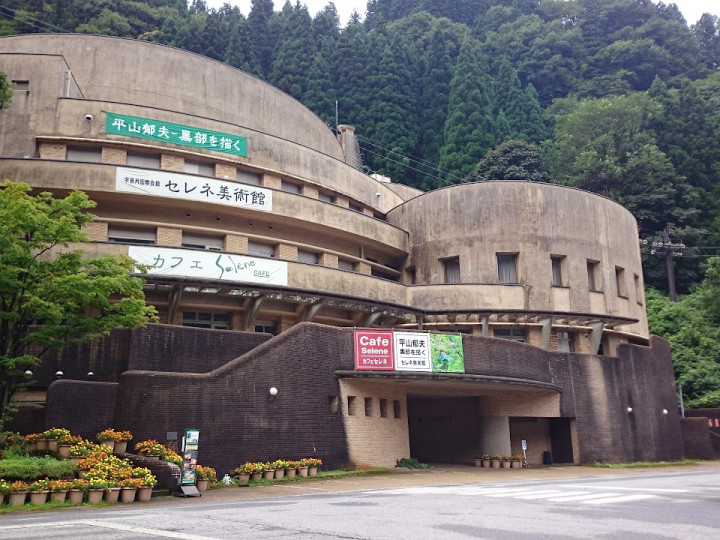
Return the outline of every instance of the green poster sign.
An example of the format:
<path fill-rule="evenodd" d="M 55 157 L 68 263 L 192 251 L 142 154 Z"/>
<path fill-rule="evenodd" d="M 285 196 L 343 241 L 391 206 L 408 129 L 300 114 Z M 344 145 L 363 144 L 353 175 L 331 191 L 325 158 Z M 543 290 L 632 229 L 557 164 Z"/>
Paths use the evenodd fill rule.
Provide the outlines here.
<path fill-rule="evenodd" d="M 463 344 L 461 335 L 442 334 L 430 333 L 429 336 L 431 361 L 433 372 L 444 372 L 465 373 Z"/>
<path fill-rule="evenodd" d="M 123 115 L 107 112 L 106 117 L 106 133 L 172 143 L 180 145 L 227 153 L 247 157 L 247 138 L 224 133 L 217 132 L 195 127 L 182 125 L 150 119 Z"/>

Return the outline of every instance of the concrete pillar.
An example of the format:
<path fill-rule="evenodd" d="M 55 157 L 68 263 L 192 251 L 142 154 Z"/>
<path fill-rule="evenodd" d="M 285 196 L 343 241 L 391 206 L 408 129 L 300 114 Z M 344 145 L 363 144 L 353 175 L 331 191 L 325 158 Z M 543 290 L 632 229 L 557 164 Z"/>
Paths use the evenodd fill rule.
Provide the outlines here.
<path fill-rule="evenodd" d="M 507 456 L 511 455 L 509 417 L 504 416 L 502 417 L 479 417 L 479 427 L 478 448 L 479 452 L 494 455 Z"/>

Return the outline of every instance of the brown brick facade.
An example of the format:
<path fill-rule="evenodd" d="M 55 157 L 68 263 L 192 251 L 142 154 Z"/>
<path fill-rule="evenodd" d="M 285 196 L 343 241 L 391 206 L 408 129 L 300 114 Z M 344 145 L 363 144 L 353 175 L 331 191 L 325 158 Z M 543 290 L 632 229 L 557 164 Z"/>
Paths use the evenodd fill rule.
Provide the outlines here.
<path fill-rule="evenodd" d="M 173 171 L 178 172 L 184 172 L 184 163 L 185 161 L 183 157 L 174 155 L 162 154 L 161 157 L 161 169 Z"/>
<path fill-rule="evenodd" d="M 119 165 L 125 165 L 127 160 L 127 151 L 125 148 L 111 147 L 102 147 L 102 155 L 101 157 L 102 163 L 108 164 Z"/>
<path fill-rule="evenodd" d="M 41 143 L 39 146 L 39 157 L 42 159 L 50 159 L 65 160 L 67 153 L 67 148 L 65 144 L 61 144 Z"/>

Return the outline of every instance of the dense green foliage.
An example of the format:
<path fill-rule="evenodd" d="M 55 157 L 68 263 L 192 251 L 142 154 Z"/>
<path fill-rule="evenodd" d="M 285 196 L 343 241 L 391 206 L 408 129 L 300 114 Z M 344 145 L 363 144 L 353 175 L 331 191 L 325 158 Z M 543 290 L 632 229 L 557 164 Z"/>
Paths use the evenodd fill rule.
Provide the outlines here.
<path fill-rule="evenodd" d="M 337 103 L 339 122 L 356 126 L 366 168 L 423 191 L 461 182 L 506 179 L 558 182 L 598 193 L 624 204 L 638 219 L 641 237 L 652 243 L 668 231 L 673 241 L 687 244 L 685 256 L 675 260 L 677 289 L 686 295 L 702 282 L 704 261 L 720 252 L 720 18 L 706 13 L 697 21 L 685 21 L 675 5 L 640 0 L 368 0 L 366 12 L 355 17 L 342 29 L 333 3 L 312 17 L 300 0 L 254 0 L 247 16 L 228 4 L 215 11 L 200 0 L 103 1 L 75 0 L 5 0 L 0 11 L 0 35 L 58 31 L 98 33 L 151 41 L 183 48 L 235 66 L 271 83 L 301 101 L 332 127 Z M 667 290 L 664 261 L 647 250 L 644 254 L 645 282 L 659 290 Z M 708 387 L 693 379 L 687 397 L 698 400 Z M 695 309 L 695 292 L 667 310 Z M 686 356 L 696 355 L 697 339 Z"/>
<path fill-rule="evenodd" d="M 12 100 L 13 94 L 13 88 L 11 83 L 7 79 L 6 74 L 0 71 L 0 110 L 9 107 Z"/>
<path fill-rule="evenodd" d="M 45 192 L 32 196 L 28 185 L 6 182 L 0 184 L 0 430 L 12 411 L 10 405 L 12 397 L 29 379 L 24 373 L 38 363 L 45 351 L 62 348 L 67 342 L 77 343 L 107 335 L 113 328 L 140 326 L 154 317 L 155 308 L 145 305 L 141 279 L 131 276 L 136 263 L 127 256 L 85 257 L 82 251 L 70 249 L 70 243 L 85 241 L 86 237 L 80 227 L 94 218 L 86 211 L 95 206 L 84 193 L 76 191 L 61 199 L 53 198 L 52 194 Z"/>
<path fill-rule="evenodd" d="M 62 460 L 56 459 L 50 456 L 34 457 L 6 452 L 2 459 L 0 459 L 0 477 L 15 480 L 32 481 L 41 478 L 59 479 L 65 477 L 74 475 L 77 468 L 75 464 L 69 460 Z"/>

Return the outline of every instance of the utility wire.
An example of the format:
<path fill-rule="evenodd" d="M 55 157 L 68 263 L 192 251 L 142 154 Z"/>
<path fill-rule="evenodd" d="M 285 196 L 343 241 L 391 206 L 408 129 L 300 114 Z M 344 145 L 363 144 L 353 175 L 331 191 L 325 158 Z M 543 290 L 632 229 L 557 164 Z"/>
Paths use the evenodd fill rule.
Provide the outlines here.
<path fill-rule="evenodd" d="M 67 30 L 52 24 L 30 16 L 26 14 L 20 14 L 19 17 L 17 11 L 0 5 L 0 13 L 9 17 L 13 20 L 16 20 L 37 28 L 42 31 L 46 32 L 49 30 L 56 30 L 65 33 L 72 33 Z M 46 28 L 39 25 L 44 25 Z M 36 21 L 34 23 L 29 21 Z"/>
<path fill-rule="evenodd" d="M 406 164 L 402 162 L 383 155 L 376 152 L 368 148 L 362 148 L 367 152 L 377 156 L 393 163 L 395 163 L 407 168 L 413 170 L 430 177 L 438 180 L 444 184 L 446 184 L 445 180 L 441 178 Z"/>

